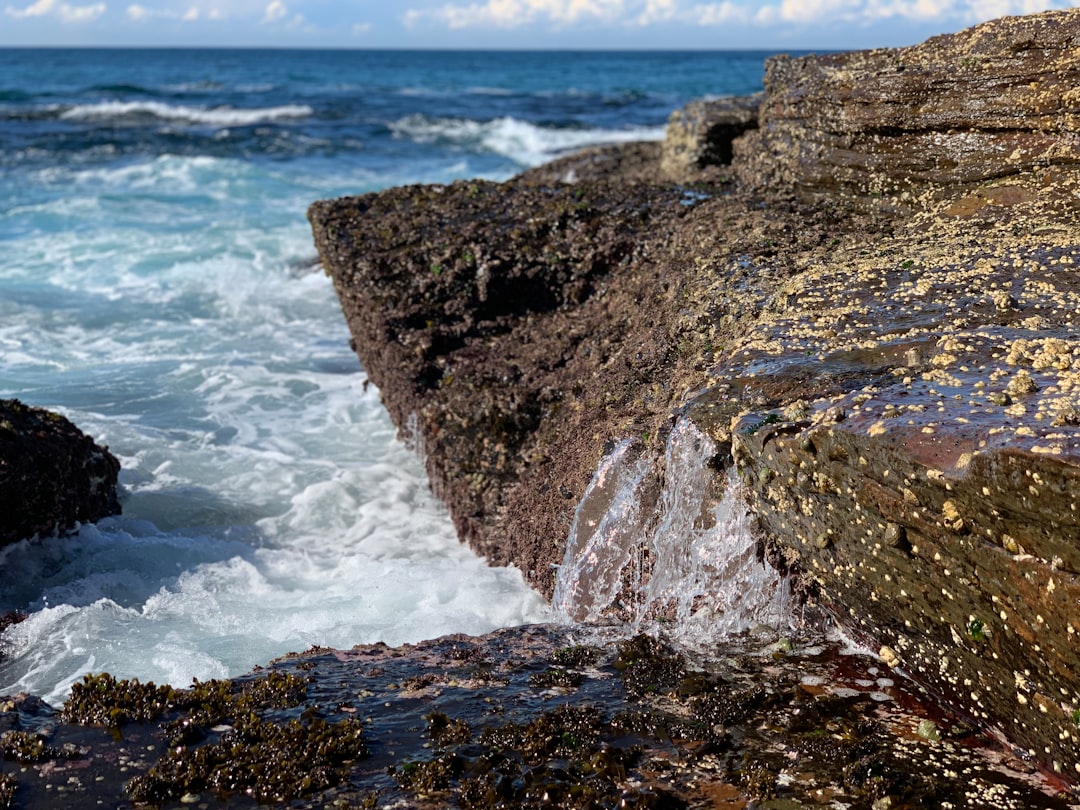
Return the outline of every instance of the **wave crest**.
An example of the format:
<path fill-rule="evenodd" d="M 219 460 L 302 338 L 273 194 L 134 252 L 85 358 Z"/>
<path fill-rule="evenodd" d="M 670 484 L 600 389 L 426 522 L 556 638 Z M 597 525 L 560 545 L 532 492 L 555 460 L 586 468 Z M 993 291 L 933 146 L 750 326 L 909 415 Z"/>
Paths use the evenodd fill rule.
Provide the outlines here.
<path fill-rule="evenodd" d="M 116 100 L 98 103 L 59 108 L 59 118 L 66 120 L 123 120 L 140 121 L 148 119 L 196 124 L 206 124 L 220 126 L 243 126 L 274 120 L 309 117 L 314 114 L 313 108 L 307 105 L 284 105 L 272 107 L 247 109 L 221 106 L 210 108 L 167 104 L 162 102 L 144 101 L 120 102 Z"/>
<path fill-rule="evenodd" d="M 446 144 L 499 154 L 512 159 L 523 166 L 539 165 L 567 152 L 591 146 L 639 141 L 663 140 L 665 127 L 636 127 L 618 130 L 594 128 L 573 128 L 540 125 L 510 117 L 501 117 L 486 122 L 459 118 L 435 118 L 421 114 L 414 114 L 392 122 L 389 127 L 394 136 L 425 144 Z"/>

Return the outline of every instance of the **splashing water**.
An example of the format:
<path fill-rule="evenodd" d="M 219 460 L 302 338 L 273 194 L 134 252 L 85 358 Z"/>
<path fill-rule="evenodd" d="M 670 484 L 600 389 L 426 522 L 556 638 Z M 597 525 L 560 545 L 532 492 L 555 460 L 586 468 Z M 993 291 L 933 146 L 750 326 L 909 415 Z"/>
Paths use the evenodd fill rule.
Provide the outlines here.
<path fill-rule="evenodd" d="M 661 620 L 667 634 L 686 645 L 697 646 L 716 638 L 742 632 L 763 624 L 779 627 L 788 624 L 789 584 L 759 558 L 751 520 L 737 475 L 730 469 L 719 500 L 714 492 L 716 472 L 708 466 L 717 451 L 712 440 L 687 420 L 680 420 L 670 434 L 663 460 L 663 487 L 654 471 L 654 462 L 632 440 L 625 440 L 603 459 L 577 509 L 554 592 L 553 605 L 560 616 L 573 621 L 598 621 L 620 616 L 636 631 Z"/>

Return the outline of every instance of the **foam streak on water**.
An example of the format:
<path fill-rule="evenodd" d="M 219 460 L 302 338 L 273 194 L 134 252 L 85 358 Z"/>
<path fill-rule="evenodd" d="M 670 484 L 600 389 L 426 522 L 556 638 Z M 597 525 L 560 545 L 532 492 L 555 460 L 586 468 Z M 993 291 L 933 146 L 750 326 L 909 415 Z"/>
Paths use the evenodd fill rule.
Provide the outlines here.
<path fill-rule="evenodd" d="M 666 634 L 690 646 L 702 646 L 717 638 L 746 631 L 763 624 L 779 627 L 788 623 L 789 584 L 759 558 L 751 520 L 737 475 L 729 469 L 722 497 L 717 501 L 713 494 L 716 472 L 710 465 L 716 446 L 688 420 L 679 420 L 669 436 L 663 461 L 663 486 L 658 495 L 650 493 L 651 461 L 626 440 L 603 459 L 577 510 L 557 580 L 553 605 L 560 615 L 576 621 L 597 621 L 617 614 L 629 619 L 633 631 L 653 625 L 660 618 Z M 650 511 L 643 504 L 656 503 Z"/>

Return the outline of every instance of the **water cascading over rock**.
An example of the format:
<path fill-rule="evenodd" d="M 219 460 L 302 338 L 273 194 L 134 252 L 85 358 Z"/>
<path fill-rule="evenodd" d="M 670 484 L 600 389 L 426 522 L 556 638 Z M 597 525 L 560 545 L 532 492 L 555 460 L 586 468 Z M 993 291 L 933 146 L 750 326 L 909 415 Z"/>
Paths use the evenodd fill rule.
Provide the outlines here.
<path fill-rule="evenodd" d="M 601 462 L 578 507 L 556 583 L 552 604 L 560 614 L 573 621 L 625 620 L 635 631 L 660 620 L 666 634 L 691 644 L 751 629 L 764 623 L 779 628 L 788 622 L 789 584 L 760 558 L 741 483 L 733 470 L 728 471 L 722 491 L 717 492 L 718 474 L 712 465 L 717 452 L 715 443 L 689 420 L 680 419 L 670 433 L 662 459 L 655 459 L 633 440 L 621 440 Z"/>

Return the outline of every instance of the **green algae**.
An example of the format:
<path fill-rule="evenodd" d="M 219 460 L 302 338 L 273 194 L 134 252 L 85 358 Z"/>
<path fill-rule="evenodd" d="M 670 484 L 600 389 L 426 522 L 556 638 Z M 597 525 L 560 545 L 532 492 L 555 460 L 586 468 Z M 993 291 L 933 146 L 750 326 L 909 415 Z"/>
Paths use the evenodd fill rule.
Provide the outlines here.
<path fill-rule="evenodd" d="M 618 654 L 614 664 L 628 694 L 637 697 L 665 692 L 675 686 L 686 674 L 684 659 L 668 645 L 660 640 L 644 634 L 640 634 L 617 644 Z"/>
<path fill-rule="evenodd" d="M 73 759 L 78 757 L 79 753 L 73 746 L 63 749 L 59 749 L 47 744 L 47 738 L 43 735 L 32 732 L 17 730 L 12 730 L 0 735 L 0 755 L 6 760 L 18 762 L 22 764 L 30 764 L 63 759 Z"/>
<path fill-rule="evenodd" d="M 606 725 L 601 711 L 595 707 L 562 705 L 523 724 L 512 723 L 484 729 L 474 743 L 472 735 L 461 733 L 469 724 L 438 713 L 429 716 L 429 731 L 442 750 L 426 761 L 407 760 L 394 767 L 393 776 L 398 784 L 420 797 L 455 803 L 466 808 L 521 808 L 558 807 L 573 810 L 598 810 L 602 808 L 683 808 L 686 802 L 669 791 L 640 789 L 627 786 L 628 773 L 642 757 L 641 747 L 612 745 L 602 739 Z"/>
<path fill-rule="evenodd" d="M 567 688 L 575 688 L 582 683 L 582 674 L 560 667 L 552 667 L 544 671 L 532 674 L 529 678 L 529 685 L 538 688 L 548 688 L 552 687 Z"/>
<path fill-rule="evenodd" d="M 137 802 L 158 803 L 209 790 L 221 795 L 244 794 L 260 802 L 281 801 L 328 788 L 345 778 L 351 763 L 367 755 L 361 722 L 350 718 L 332 724 L 311 709 L 301 712 L 299 717 L 281 718 L 281 712 L 302 706 L 307 696 L 308 680 L 302 676 L 274 670 L 261 677 L 245 681 L 195 681 L 190 690 L 117 679 L 108 674 L 88 675 L 74 687 L 61 717 L 67 722 L 116 728 L 132 723 L 145 723 L 169 716 L 161 726 L 170 748 L 148 771 L 129 780 L 124 789 Z M 34 740 L 22 737 L 15 741 L 30 755 L 36 750 Z"/>

